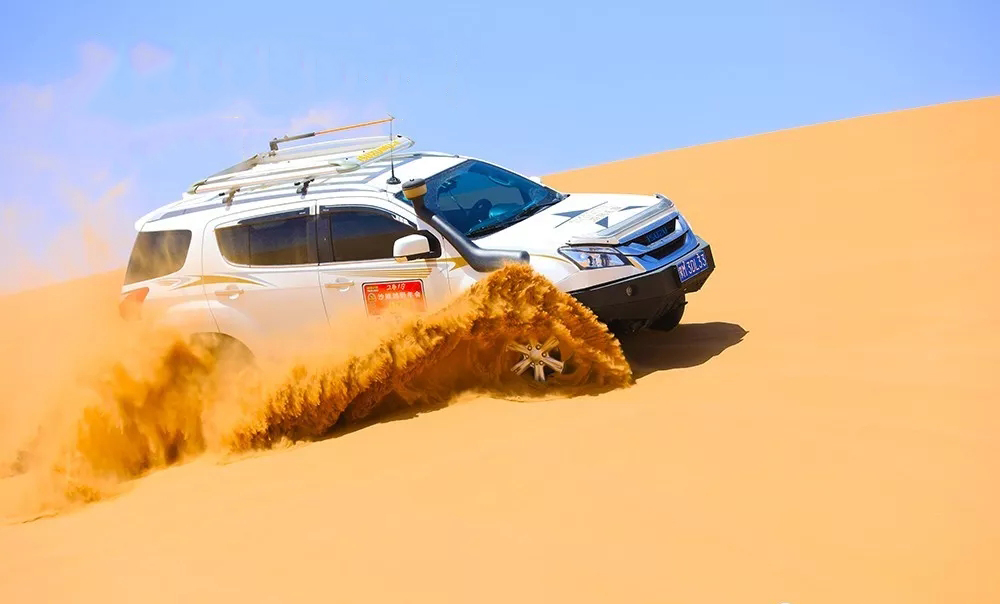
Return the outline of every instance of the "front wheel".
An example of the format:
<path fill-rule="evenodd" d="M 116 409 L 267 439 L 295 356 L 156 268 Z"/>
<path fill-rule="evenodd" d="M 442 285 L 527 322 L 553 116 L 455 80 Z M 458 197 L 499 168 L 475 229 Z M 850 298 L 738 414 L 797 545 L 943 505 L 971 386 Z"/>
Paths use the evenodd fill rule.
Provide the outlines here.
<path fill-rule="evenodd" d="M 517 375 L 530 375 L 537 382 L 544 382 L 553 375 L 561 375 L 565 368 L 559 341 L 554 335 L 542 342 L 533 337 L 509 342 L 506 346 L 507 351 L 513 353 L 511 371 Z"/>
<path fill-rule="evenodd" d="M 658 331 L 670 331 L 679 325 L 683 316 L 686 305 L 686 300 L 681 298 L 677 303 L 662 315 L 658 317 L 649 324 L 649 328 Z"/>

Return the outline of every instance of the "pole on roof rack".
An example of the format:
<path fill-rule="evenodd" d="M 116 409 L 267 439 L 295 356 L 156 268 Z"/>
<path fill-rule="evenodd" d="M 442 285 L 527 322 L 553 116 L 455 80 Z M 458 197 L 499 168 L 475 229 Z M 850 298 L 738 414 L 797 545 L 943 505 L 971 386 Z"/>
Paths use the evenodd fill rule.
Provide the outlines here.
<path fill-rule="evenodd" d="M 278 144 L 323 135 L 373 125 L 390 122 L 395 118 L 390 116 L 387 118 L 346 126 L 339 127 L 318 131 L 272 139 L 269 144 L 270 151 L 278 151 Z"/>
<path fill-rule="evenodd" d="M 392 152 L 393 147 L 390 146 L 389 155 L 391 176 L 386 182 L 390 185 L 395 185 L 400 184 L 401 180 L 396 177 L 394 170 L 393 151 Z M 392 124 L 391 120 L 395 118 L 390 114 L 389 117 L 390 121 L 389 126 L 389 135 L 390 143 L 392 143 Z"/>

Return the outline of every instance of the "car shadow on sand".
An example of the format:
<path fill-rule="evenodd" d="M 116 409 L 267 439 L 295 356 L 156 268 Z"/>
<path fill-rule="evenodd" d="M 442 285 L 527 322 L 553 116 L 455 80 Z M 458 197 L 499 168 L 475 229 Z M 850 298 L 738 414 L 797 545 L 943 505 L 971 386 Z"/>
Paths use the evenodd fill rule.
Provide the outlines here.
<path fill-rule="evenodd" d="M 624 352 L 633 369 L 633 376 L 637 379 L 658 371 L 696 366 L 704 363 L 721 353 L 728 348 L 741 342 L 748 332 L 738 324 L 723 322 L 681 324 L 670 332 L 660 332 L 649 330 L 621 337 L 620 341 Z"/>

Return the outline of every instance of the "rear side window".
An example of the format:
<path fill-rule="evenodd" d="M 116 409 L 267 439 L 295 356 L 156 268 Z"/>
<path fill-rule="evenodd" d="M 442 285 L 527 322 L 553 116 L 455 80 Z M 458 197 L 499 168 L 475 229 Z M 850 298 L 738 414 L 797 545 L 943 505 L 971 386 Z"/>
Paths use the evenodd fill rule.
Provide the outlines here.
<path fill-rule="evenodd" d="M 216 235 L 220 250 L 225 259 L 234 264 L 246 265 L 250 265 L 249 231 L 249 227 L 241 226 L 216 229 Z"/>
<path fill-rule="evenodd" d="M 131 253 L 126 272 L 125 285 L 160 277 L 176 272 L 184 265 L 191 242 L 192 232 L 188 230 L 146 231 L 138 234 Z"/>
<path fill-rule="evenodd" d="M 359 209 L 347 209 L 328 212 L 333 250 L 333 259 L 337 262 L 393 258 L 393 244 L 397 239 L 418 232 L 413 225 L 379 211 Z"/>
<path fill-rule="evenodd" d="M 316 264 L 313 217 L 303 212 L 271 216 L 245 221 L 237 225 L 216 230 L 216 236 L 222 255 L 229 261 L 235 264 L 260 266 Z"/>

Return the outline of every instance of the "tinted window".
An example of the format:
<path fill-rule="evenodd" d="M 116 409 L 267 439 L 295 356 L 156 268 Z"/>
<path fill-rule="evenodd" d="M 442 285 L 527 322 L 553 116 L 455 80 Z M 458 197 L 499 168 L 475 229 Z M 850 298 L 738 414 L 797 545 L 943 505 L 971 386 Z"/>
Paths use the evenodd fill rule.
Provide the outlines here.
<path fill-rule="evenodd" d="M 415 233 L 416 229 L 410 224 L 394 218 L 388 214 L 372 210 L 336 210 L 329 213 L 334 260 L 338 262 L 393 258 L 393 244 L 398 238 Z"/>
<path fill-rule="evenodd" d="M 311 252 L 314 248 L 310 234 L 312 217 L 307 215 L 299 215 L 288 218 L 266 217 L 245 222 L 236 226 L 218 229 L 216 234 L 220 249 L 224 257 L 230 262 L 253 266 L 265 266 L 311 264 L 317 262 Z"/>
<path fill-rule="evenodd" d="M 223 228 L 216 231 L 217 240 L 222 254 L 229 262 L 236 264 L 249 265 L 250 261 L 249 236 L 249 227 L 243 226 Z"/>
<path fill-rule="evenodd" d="M 311 217 L 306 216 L 276 221 L 272 221 L 249 225 L 250 265 L 281 265 L 304 264 L 310 263 L 308 228 Z"/>
<path fill-rule="evenodd" d="M 425 203 L 429 209 L 469 236 L 476 236 L 490 229 L 502 228 L 516 220 L 527 217 L 525 210 L 537 209 L 560 201 L 564 197 L 554 190 L 534 182 L 519 175 L 489 164 L 473 160 L 468 160 L 428 179 Z M 397 198 L 409 203 L 400 191 Z"/>
<path fill-rule="evenodd" d="M 172 230 L 170 231 L 140 232 L 137 236 L 130 257 L 125 278 L 125 285 L 167 275 L 179 270 L 184 264 L 192 237 L 191 231 L 185 230 Z"/>
<path fill-rule="evenodd" d="M 438 209 L 443 213 L 448 214 L 459 212 L 466 214 L 474 212 L 477 203 L 484 204 L 488 202 L 491 206 L 513 205 L 520 207 L 525 203 L 526 197 L 520 189 L 513 185 L 511 179 L 500 181 L 506 175 L 498 170 L 485 171 L 469 170 L 456 173 L 453 177 L 438 184 L 435 190 Z M 542 188 L 536 185 L 532 189 L 543 193 Z"/>

